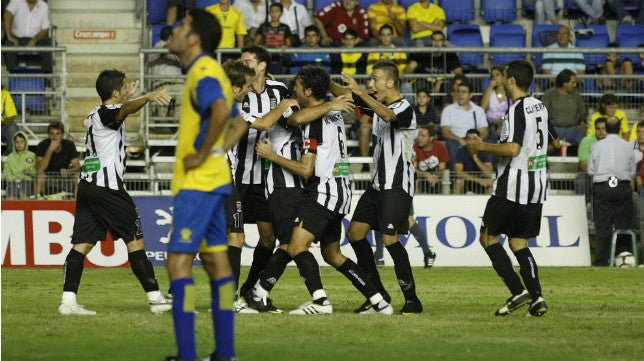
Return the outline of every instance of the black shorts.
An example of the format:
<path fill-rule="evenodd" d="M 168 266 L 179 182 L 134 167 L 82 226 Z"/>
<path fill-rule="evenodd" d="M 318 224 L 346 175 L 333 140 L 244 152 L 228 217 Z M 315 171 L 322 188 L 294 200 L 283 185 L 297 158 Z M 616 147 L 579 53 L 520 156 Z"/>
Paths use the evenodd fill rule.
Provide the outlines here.
<path fill-rule="evenodd" d="M 236 186 L 242 203 L 244 215 L 244 223 L 251 224 L 259 222 L 271 222 L 270 215 L 268 208 L 268 203 L 265 196 L 265 190 L 264 185 L 252 184 L 237 184 Z"/>
<path fill-rule="evenodd" d="M 294 226 L 301 224 L 304 229 L 314 235 L 314 243 L 319 243 L 322 245 L 334 242 L 339 242 L 341 237 L 343 215 L 328 209 L 316 202 L 315 199 L 308 199 L 301 204 L 297 213 L 297 217 Z"/>
<path fill-rule="evenodd" d="M 227 228 L 229 232 L 234 233 L 244 233 L 244 216 L 242 204 L 237 188 L 233 186 L 227 200 L 226 205 L 226 216 Z"/>
<path fill-rule="evenodd" d="M 407 234 L 409 226 L 408 219 L 413 200 L 413 197 L 401 189 L 397 189 L 377 191 L 372 188 L 368 188 L 359 200 L 352 218 L 352 222 L 359 222 L 369 224 L 371 229 L 379 231 L 384 234 L 390 235 L 401 234 Z"/>
<path fill-rule="evenodd" d="M 511 238 L 520 238 L 527 239 L 538 236 L 540 232 L 541 219 L 542 213 L 542 203 L 530 204 L 525 205 L 514 202 L 502 197 L 492 196 L 487 203 L 483 217 L 481 233 L 487 228 L 487 233 L 494 236 L 504 234 Z"/>
<path fill-rule="evenodd" d="M 269 209 L 274 232 L 281 244 L 289 244 L 291 239 L 295 219 L 300 206 L 305 203 L 304 193 L 303 189 L 293 188 L 283 188 L 274 191 L 268 198 Z"/>
<path fill-rule="evenodd" d="M 119 191 L 97 186 L 81 180 L 79 183 L 76 201 L 75 221 L 73 227 L 72 244 L 87 243 L 95 244 L 105 239 L 108 230 L 114 240 L 121 238 L 127 243 L 143 238 L 140 218 L 132 199 L 126 191 Z"/>

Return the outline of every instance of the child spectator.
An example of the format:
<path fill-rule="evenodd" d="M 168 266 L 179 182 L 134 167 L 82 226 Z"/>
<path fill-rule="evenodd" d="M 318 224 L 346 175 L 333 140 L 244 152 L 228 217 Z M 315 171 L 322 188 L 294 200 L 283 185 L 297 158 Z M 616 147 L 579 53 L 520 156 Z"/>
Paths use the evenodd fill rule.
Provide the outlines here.
<path fill-rule="evenodd" d="M 283 13 L 283 5 L 280 3 L 272 3 L 269 9 L 270 20 L 263 23 L 257 30 L 255 37 L 256 44 L 261 45 L 267 48 L 279 48 L 283 50 L 292 46 L 292 34 L 290 28 L 287 24 L 281 23 L 280 19 Z M 274 74 L 285 74 L 284 68 L 289 64 L 285 64 L 285 59 L 278 54 L 273 54 L 271 63 L 268 72 Z"/>
<path fill-rule="evenodd" d="M 3 174 L 7 183 L 6 186 L 7 199 L 26 199 L 33 195 L 33 177 L 37 174 L 36 165 L 36 157 L 35 153 L 28 150 L 27 145 L 27 136 L 22 132 L 17 132 L 12 136 L 13 144 L 13 151 L 7 157 L 3 165 Z"/>

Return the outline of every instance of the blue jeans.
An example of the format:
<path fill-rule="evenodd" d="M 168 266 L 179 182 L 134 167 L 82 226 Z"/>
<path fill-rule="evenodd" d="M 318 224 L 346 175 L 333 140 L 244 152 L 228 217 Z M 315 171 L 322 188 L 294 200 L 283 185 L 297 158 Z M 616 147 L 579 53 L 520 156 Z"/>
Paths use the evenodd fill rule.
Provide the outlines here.
<path fill-rule="evenodd" d="M 593 20 L 600 18 L 603 14 L 603 0 L 572 0 L 570 5 L 575 5 L 585 13 L 589 17 Z"/>
<path fill-rule="evenodd" d="M 585 136 L 586 133 L 585 130 L 581 129 L 577 126 L 567 127 L 561 127 L 553 126 L 558 135 L 560 140 L 565 140 L 572 145 L 579 145 L 581 141 Z"/>
<path fill-rule="evenodd" d="M 555 10 L 556 2 L 555 0 L 525 0 L 525 4 L 529 6 L 534 6 L 535 10 L 535 23 L 539 24 L 543 24 L 546 20 L 551 21 L 556 20 L 556 14 Z"/>

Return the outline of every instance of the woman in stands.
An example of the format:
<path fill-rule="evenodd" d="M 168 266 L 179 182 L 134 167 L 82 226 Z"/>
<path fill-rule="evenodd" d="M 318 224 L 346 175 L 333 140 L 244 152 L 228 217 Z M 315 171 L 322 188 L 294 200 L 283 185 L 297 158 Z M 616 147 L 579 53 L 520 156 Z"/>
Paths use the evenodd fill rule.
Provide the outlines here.
<path fill-rule="evenodd" d="M 502 126 L 501 121 L 508 109 L 511 103 L 510 99 L 506 95 L 502 82 L 503 78 L 503 66 L 494 66 L 491 71 L 491 80 L 481 99 L 481 106 L 485 109 L 487 118 L 489 125 L 489 129 L 490 139 L 495 141 L 498 140 L 498 133 L 496 129 Z"/>

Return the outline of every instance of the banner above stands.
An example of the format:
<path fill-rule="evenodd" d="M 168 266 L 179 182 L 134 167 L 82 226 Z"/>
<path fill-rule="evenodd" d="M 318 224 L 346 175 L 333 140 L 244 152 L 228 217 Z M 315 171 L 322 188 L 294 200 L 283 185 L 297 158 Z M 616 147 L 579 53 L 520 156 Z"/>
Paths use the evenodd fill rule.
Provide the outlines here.
<path fill-rule="evenodd" d="M 62 266 L 71 247 L 70 241 L 73 227 L 75 205 L 74 201 L 2 201 L 2 267 L 41 267 Z M 416 196 L 414 200 L 416 221 L 426 231 L 429 243 L 438 255 L 435 266 L 490 266 L 490 261 L 477 240 L 482 216 L 488 196 Z M 590 250 L 585 212 L 578 211 L 585 209 L 583 196 L 551 196 L 544 205 L 540 237 L 530 240 L 529 245 L 540 266 L 590 266 Z M 134 199 L 141 216 L 148 256 L 155 266 L 164 266 L 166 257 L 165 251 L 172 219 L 172 197 L 138 197 Z M 127 265 L 127 252 L 124 242 L 101 242 L 87 256 L 86 267 L 118 267 Z M 423 253 L 412 235 L 400 237 L 408 252 L 412 266 L 423 266 Z M 242 254 L 242 265 L 250 265 L 258 234 L 255 225 L 246 225 L 246 249 Z M 353 251 L 343 233 L 342 251 L 346 256 L 356 259 Z M 312 251 L 322 266 L 326 264 L 321 257 L 318 245 L 313 245 Z M 393 265 L 391 258 L 385 251 L 385 265 Z M 344 219 L 344 232 L 349 227 L 350 215 Z M 358 197 L 354 197 L 352 210 L 358 201 Z M 367 239 L 374 245 L 371 232 Z M 507 250 L 507 243 L 504 237 L 502 241 Z"/>

